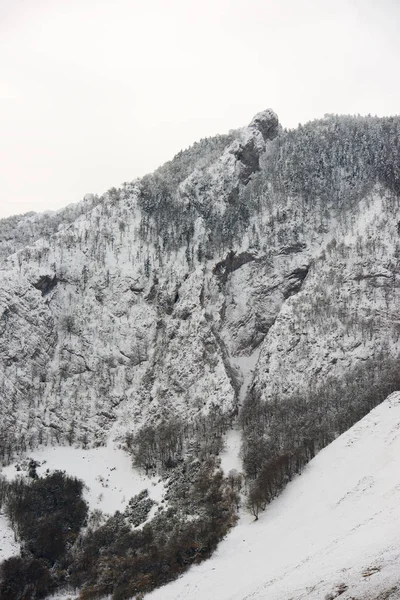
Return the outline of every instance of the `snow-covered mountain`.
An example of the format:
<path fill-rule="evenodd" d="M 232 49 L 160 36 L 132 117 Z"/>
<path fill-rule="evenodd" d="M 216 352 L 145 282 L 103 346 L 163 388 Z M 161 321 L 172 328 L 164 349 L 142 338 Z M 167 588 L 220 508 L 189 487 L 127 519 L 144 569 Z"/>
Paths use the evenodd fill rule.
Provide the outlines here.
<path fill-rule="evenodd" d="M 397 119 L 327 118 L 291 132 L 282 132 L 272 110 L 256 116 L 247 128 L 197 144 L 152 175 L 108 192 L 100 200 L 90 197 L 67 214 L 22 217 L 10 234 L 9 220 L 3 221 L 3 247 L 8 249 L 1 270 L 0 371 L 1 414 L 3 425 L 3 459 L 12 448 L 30 447 L 49 442 L 100 443 L 127 430 L 137 430 L 144 422 L 175 416 L 188 420 L 216 406 L 229 415 L 235 414 L 249 387 L 264 399 L 281 398 L 349 373 L 366 360 L 397 357 L 399 349 L 399 250 L 396 146 Z M 20 250 L 21 241 L 30 243 Z"/>
<path fill-rule="evenodd" d="M 0 221 L 0 460 L 5 464 L 42 446 L 65 446 L 88 451 L 116 444 L 133 454 L 136 465 L 151 473 L 158 469 L 170 481 L 169 500 L 186 525 L 204 517 L 198 500 L 203 478 L 215 478 L 226 520 L 206 514 L 208 530 L 223 521 L 220 536 L 232 525 L 235 496 L 215 472 L 223 440 L 241 447 L 240 458 L 248 509 L 256 517 L 314 455 L 400 387 L 400 323 L 398 313 L 400 302 L 400 118 L 328 116 L 291 131 L 283 130 L 273 110 L 259 113 L 245 128 L 198 142 L 152 174 L 96 197 L 88 194 L 82 202 L 54 213 L 24 215 Z M 197 530 L 181 562 L 186 565 L 213 550 L 216 540 L 199 543 Z M 154 578 L 128 584 L 147 591 L 184 567 L 164 565 Z M 84 580 L 77 569 L 76 581 L 99 595 L 110 583 Z M 180 496 L 179 488 L 188 485 L 197 511 Z M 240 482 L 234 474 L 230 481 L 234 493 Z M 155 535 L 162 531 L 165 523 L 154 527 Z M 127 587 L 115 597 L 128 597 Z"/>

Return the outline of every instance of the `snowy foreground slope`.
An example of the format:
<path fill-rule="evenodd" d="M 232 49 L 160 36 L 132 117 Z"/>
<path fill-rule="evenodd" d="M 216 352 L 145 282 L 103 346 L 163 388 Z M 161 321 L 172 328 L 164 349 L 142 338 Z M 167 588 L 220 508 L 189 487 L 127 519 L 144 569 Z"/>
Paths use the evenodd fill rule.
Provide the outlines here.
<path fill-rule="evenodd" d="M 282 495 L 272 503 L 256 522 L 246 515 L 220 545 L 215 555 L 208 561 L 192 569 L 178 580 L 148 595 L 152 600 L 214 599 L 219 600 L 284 600 L 306 598 L 310 600 L 336 597 L 342 590 L 341 599 L 400 598 L 400 393 L 395 393 L 321 452 L 309 464 L 303 473 L 290 484 Z"/>

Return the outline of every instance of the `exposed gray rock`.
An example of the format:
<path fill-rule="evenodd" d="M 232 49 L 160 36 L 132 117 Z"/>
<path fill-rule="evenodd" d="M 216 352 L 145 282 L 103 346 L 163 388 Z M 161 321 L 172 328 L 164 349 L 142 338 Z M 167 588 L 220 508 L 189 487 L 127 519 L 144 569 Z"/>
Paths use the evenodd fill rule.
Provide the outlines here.
<path fill-rule="evenodd" d="M 294 193 L 302 171 L 297 154 L 290 155 L 294 133 L 289 134 L 285 161 L 281 160 L 282 141 L 276 116 L 267 110 L 254 118 L 211 162 L 196 155 L 193 170 L 186 164 L 184 152 L 163 179 L 160 173 L 147 183 L 145 203 L 142 183 L 134 182 L 104 195 L 101 202 L 89 197 L 71 220 L 40 217 L 32 230 L 34 239 L 20 249 L 21 235 L 0 274 L 0 410 L 8 432 L 22 440 L 31 435 L 33 444 L 64 441 L 69 425 L 74 422 L 74 444 L 102 443 L 109 437 L 122 438 L 127 430 L 136 430 L 147 422 L 178 417 L 190 421 L 218 406 L 228 418 L 236 413 L 249 385 L 266 400 L 277 392 L 282 398 L 332 375 L 337 376 L 381 351 L 396 357 L 400 348 L 398 318 L 400 283 L 397 225 L 398 196 L 382 184 L 361 185 L 355 200 L 354 175 L 348 205 L 346 179 L 340 181 L 341 204 L 310 195 L 309 178 L 317 187 L 322 174 L 304 176 L 305 196 Z M 173 168 L 188 175 L 171 183 Z M 288 164 L 299 178 L 281 175 Z M 17 220 L 17 227 L 28 227 L 28 220 Z M 329 181 L 336 181 L 329 170 Z"/>
<path fill-rule="evenodd" d="M 249 127 L 260 131 L 265 141 L 269 140 L 273 140 L 278 134 L 279 130 L 279 121 L 277 116 L 272 109 L 268 109 L 255 115 L 250 124 Z"/>

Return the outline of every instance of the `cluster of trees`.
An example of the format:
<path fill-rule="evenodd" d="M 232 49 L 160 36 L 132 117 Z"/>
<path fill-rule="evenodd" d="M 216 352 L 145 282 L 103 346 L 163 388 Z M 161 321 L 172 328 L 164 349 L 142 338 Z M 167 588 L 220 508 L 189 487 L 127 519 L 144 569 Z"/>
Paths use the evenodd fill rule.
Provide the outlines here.
<path fill-rule="evenodd" d="M 8 423 L 4 423 L 4 426 L 0 426 L 0 460 L 2 464 L 7 464 L 11 459 L 14 454 L 21 444 L 16 435 L 13 431 L 11 427 L 7 427 Z M 6 421 L 6 419 L 3 420 Z"/>
<path fill-rule="evenodd" d="M 124 600 L 147 592 L 175 578 L 191 565 L 210 556 L 219 542 L 236 521 L 241 480 L 233 474 L 226 478 L 218 467 L 219 461 L 217 454 L 222 450 L 222 437 L 230 420 L 216 407 L 209 415 L 200 416 L 196 423 L 184 426 L 180 421 L 172 419 L 157 426 L 144 428 L 136 437 L 128 436 L 126 442 L 138 465 L 147 470 L 157 468 L 160 472 L 168 475 L 166 499 L 150 522 L 139 528 L 146 519 L 154 503 L 149 497 L 146 489 L 131 500 L 123 513 L 118 512 L 108 519 L 87 519 L 87 506 L 82 497 L 83 483 L 59 471 L 43 477 L 37 477 L 35 461 L 30 462 L 28 478 L 19 478 L 12 482 L 0 481 L 0 501 L 21 544 L 21 556 L 8 559 L 0 566 L 0 597 L 5 600 L 32 600 L 42 598 L 62 587 L 81 590 L 80 599 L 87 600 L 110 595 L 113 600 Z"/>
<path fill-rule="evenodd" d="M 164 468 L 176 466 L 177 462 L 182 457 L 184 430 L 182 422 L 177 419 L 162 422 L 159 426 L 145 425 L 134 437 L 129 434 L 126 437 L 126 444 L 129 450 L 133 450 L 135 466 L 144 469 L 147 473 L 151 470 L 155 470 L 159 464 Z"/>
<path fill-rule="evenodd" d="M 130 500 L 124 512 L 124 515 L 132 525 L 136 527 L 144 522 L 148 517 L 151 510 L 155 503 L 149 496 L 147 488 L 132 498 Z"/>
<path fill-rule="evenodd" d="M 11 600 L 44 598 L 64 580 L 66 569 L 70 560 L 70 555 L 79 533 L 86 520 L 88 508 L 82 496 L 83 482 L 58 471 L 41 478 L 36 475 L 36 465 L 32 463 L 29 470 L 30 480 L 19 478 L 12 482 L 0 480 L 0 506 L 4 508 L 10 522 L 21 544 L 21 556 L 11 558 L 3 562 L 0 568 L 0 597 L 4 600 Z"/>
<path fill-rule="evenodd" d="M 273 151 L 266 159 L 265 176 L 271 181 L 274 191 L 286 195 L 303 197 L 310 205 L 317 197 L 340 206 L 351 201 L 371 185 L 380 182 L 396 193 L 400 192 L 400 117 L 379 118 L 375 117 L 338 116 L 332 115 L 323 119 L 310 122 L 280 136 L 274 141 Z"/>
<path fill-rule="evenodd" d="M 80 542 L 70 569 L 69 583 L 81 589 L 81 600 L 89 600 L 110 595 L 113 600 L 124 600 L 147 592 L 175 578 L 191 565 L 209 557 L 220 540 L 236 520 L 237 502 L 237 492 L 216 468 L 215 460 L 211 458 L 203 463 L 187 464 L 185 468 L 189 471 L 190 477 L 185 477 L 186 487 L 184 493 L 181 487 L 181 477 L 176 477 L 169 495 L 169 506 L 141 529 L 132 531 L 121 514 L 117 513 L 104 524 L 96 529 L 89 529 Z"/>
<path fill-rule="evenodd" d="M 223 445 L 222 435 L 229 427 L 232 417 L 222 412 L 219 406 L 215 405 L 210 410 L 208 414 L 199 414 L 192 422 L 184 422 L 175 416 L 156 424 L 148 424 L 141 428 L 136 435 L 128 433 L 125 440 L 127 449 L 132 453 L 135 465 L 139 468 L 143 469 L 147 472 L 152 471 L 170 469 L 176 467 L 183 459 L 184 455 L 188 454 L 193 458 L 204 460 L 212 456 L 216 456 L 221 452 Z"/>
<path fill-rule="evenodd" d="M 328 379 L 323 386 L 315 387 L 306 393 L 287 397 L 276 397 L 265 401 L 261 399 L 259 392 L 253 392 L 245 401 L 240 416 L 243 433 L 243 464 L 248 484 L 247 507 L 256 518 L 271 500 L 278 495 L 293 476 L 300 473 L 305 465 L 314 457 L 316 453 L 353 425 L 394 391 L 400 389 L 400 372 L 398 362 L 381 356 L 357 366 L 351 373 L 345 373 L 341 379 Z"/>

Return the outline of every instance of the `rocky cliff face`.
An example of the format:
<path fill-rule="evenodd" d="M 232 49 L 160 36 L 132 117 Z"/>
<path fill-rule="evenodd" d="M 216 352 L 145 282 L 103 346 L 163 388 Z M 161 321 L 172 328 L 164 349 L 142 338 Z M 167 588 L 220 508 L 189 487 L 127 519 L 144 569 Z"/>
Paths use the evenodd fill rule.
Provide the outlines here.
<path fill-rule="evenodd" d="M 258 114 L 247 128 L 197 144 L 148 177 L 79 204 L 65 216 L 24 217 L 10 231 L 10 220 L 3 221 L 0 305 L 0 408 L 3 430 L 2 459 L 6 461 L 12 450 L 48 443 L 102 444 L 109 435 L 118 438 L 150 421 L 155 423 L 176 416 L 187 422 L 216 408 L 232 419 L 250 392 L 266 401 L 321 386 L 329 378 L 341 378 L 369 358 L 399 357 L 400 254 L 399 220 L 398 119 L 327 118 L 290 132 L 283 132 L 273 111 Z M 26 234 L 28 222 L 33 219 L 37 225 Z"/>

